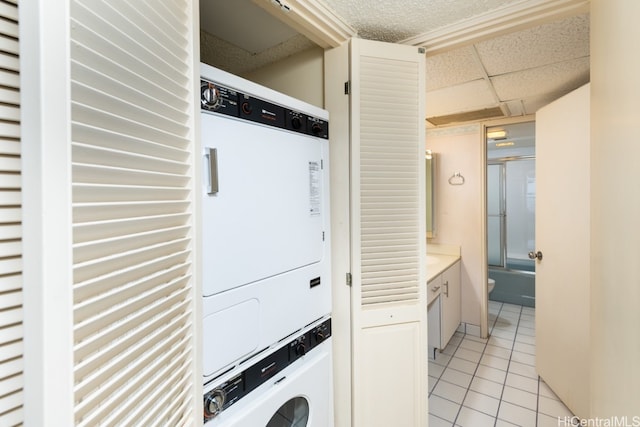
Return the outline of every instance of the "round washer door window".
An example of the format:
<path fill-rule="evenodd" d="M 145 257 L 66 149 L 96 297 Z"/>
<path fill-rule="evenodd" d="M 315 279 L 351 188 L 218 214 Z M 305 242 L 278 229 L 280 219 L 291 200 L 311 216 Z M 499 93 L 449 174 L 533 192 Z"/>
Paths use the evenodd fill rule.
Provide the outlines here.
<path fill-rule="evenodd" d="M 272 417 L 267 424 L 266 427 L 304 427 L 308 425 L 309 411 L 309 405 L 306 399 L 302 397 L 296 397 L 291 399 L 281 406 L 278 410 Z"/>

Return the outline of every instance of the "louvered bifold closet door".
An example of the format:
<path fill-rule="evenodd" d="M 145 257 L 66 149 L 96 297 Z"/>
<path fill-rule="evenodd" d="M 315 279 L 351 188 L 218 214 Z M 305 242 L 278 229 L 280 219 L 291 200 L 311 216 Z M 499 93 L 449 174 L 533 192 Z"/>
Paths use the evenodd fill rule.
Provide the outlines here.
<path fill-rule="evenodd" d="M 18 425 L 22 423 L 23 385 L 22 364 L 23 344 L 22 311 L 21 210 L 20 114 L 18 19 L 17 3 L 5 1 L 0 3 L 0 426 Z"/>
<path fill-rule="evenodd" d="M 192 171 L 194 135 L 193 60 L 191 2 L 176 0 L 138 1 L 114 0 L 79 0 L 71 2 L 70 15 L 73 219 L 74 353 L 74 414 L 76 425 L 155 425 L 178 426 L 194 424 L 198 418 L 193 412 L 194 335 L 192 257 Z"/>
<path fill-rule="evenodd" d="M 354 388 L 354 418 L 356 426 L 426 425 L 426 409 L 426 281 L 424 264 L 426 252 L 424 162 L 424 141 L 425 57 L 417 48 L 355 39 L 352 45 L 352 228 Z M 385 403 L 380 405 L 379 390 L 385 390 Z"/>

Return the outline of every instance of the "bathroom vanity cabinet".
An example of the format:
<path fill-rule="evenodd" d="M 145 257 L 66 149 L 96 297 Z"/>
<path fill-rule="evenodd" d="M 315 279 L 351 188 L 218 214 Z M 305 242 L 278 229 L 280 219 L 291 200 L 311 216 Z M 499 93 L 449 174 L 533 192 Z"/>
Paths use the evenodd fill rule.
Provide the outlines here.
<path fill-rule="evenodd" d="M 449 256 L 445 258 L 449 258 L 448 266 L 440 271 L 428 281 L 428 339 L 431 356 L 433 356 L 432 352 L 436 349 L 443 350 L 459 326 L 461 319 L 461 284 L 460 259 L 456 259 L 451 265 Z M 439 264 L 447 263 L 445 259 Z"/>

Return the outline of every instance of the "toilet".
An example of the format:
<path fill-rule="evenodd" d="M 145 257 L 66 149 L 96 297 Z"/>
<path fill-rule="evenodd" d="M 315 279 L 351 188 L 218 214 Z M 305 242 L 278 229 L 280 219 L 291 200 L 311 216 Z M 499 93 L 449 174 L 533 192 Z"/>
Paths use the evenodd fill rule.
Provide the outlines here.
<path fill-rule="evenodd" d="M 488 278 L 488 293 L 490 294 L 494 288 L 495 286 L 495 281 L 494 279 Z"/>

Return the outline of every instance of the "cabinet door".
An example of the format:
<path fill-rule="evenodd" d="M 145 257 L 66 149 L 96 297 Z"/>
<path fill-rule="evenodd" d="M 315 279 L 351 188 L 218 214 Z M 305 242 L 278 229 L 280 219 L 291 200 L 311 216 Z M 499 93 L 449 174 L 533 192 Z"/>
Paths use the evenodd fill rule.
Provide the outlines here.
<path fill-rule="evenodd" d="M 441 349 L 441 310 L 440 295 L 442 284 L 442 276 L 438 275 L 427 284 L 428 292 L 428 334 L 429 357 L 435 359 L 435 349 Z"/>
<path fill-rule="evenodd" d="M 461 290 L 460 263 L 459 261 L 442 273 L 442 285 L 440 298 L 441 306 L 441 334 L 440 338 L 441 342 L 441 349 L 445 347 L 459 326 L 461 318 Z"/>
<path fill-rule="evenodd" d="M 438 275 L 428 282 L 427 285 L 428 294 L 427 299 L 427 305 L 430 306 L 434 303 L 438 295 L 440 295 L 441 290 L 442 286 L 442 276 Z"/>

